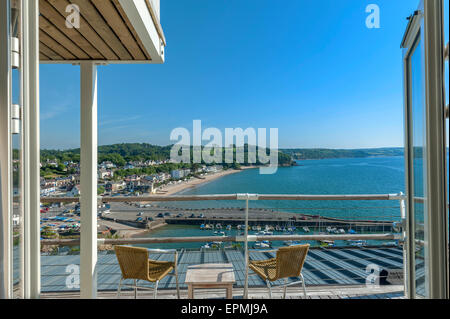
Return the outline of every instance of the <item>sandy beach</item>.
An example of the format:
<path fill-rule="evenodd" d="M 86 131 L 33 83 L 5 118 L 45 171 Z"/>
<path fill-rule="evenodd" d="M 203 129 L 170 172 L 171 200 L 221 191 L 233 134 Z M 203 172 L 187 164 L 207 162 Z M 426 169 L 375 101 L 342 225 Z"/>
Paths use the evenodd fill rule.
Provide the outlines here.
<path fill-rule="evenodd" d="M 190 180 L 175 184 L 169 185 L 165 185 L 157 190 L 156 193 L 158 195 L 165 195 L 167 196 L 176 194 L 181 192 L 187 189 L 193 188 L 198 186 L 212 181 L 227 175 L 235 174 L 241 172 L 246 169 L 250 169 L 254 167 L 245 167 L 240 170 L 235 170 L 231 169 L 222 171 L 217 173 L 214 173 L 202 176 L 202 178 L 191 178 Z"/>

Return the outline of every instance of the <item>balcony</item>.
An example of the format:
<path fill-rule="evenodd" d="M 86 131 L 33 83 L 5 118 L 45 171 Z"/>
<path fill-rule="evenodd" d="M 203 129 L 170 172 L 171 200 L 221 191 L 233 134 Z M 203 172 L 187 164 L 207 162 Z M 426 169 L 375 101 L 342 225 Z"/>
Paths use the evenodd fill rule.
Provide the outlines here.
<path fill-rule="evenodd" d="M 215 221 L 247 225 L 243 230 L 218 237 L 211 231 L 206 231 L 207 236 L 123 238 L 115 239 L 98 239 L 98 245 L 111 249 L 111 245 L 134 245 L 156 248 L 177 247 L 179 280 L 183 299 L 187 294 L 185 279 L 188 265 L 211 263 L 232 263 L 235 273 L 234 298 L 244 298 L 246 285 L 248 286 L 247 298 L 267 298 L 267 290 L 265 282 L 257 276 L 252 276 L 252 271 L 246 272 L 246 254 L 251 261 L 275 257 L 275 253 L 259 249 L 252 249 L 253 243 L 268 241 L 274 244 L 274 248 L 295 243 L 312 243 L 302 271 L 304 276 L 309 298 L 404 298 L 403 272 L 404 266 L 403 231 L 399 223 L 404 212 L 403 207 L 404 196 L 400 194 L 366 195 L 282 195 L 231 194 L 225 195 L 169 196 L 125 197 L 100 197 L 99 201 L 112 204 L 127 202 L 152 203 L 154 208 L 159 204 L 166 208 L 170 204 L 184 202 L 179 211 L 192 211 L 188 203 L 208 201 L 215 203 L 233 200 L 245 205 L 242 209 L 238 209 L 241 215 Z M 284 232 L 268 235 L 261 232 L 251 235 L 252 226 L 263 223 L 280 223 L 279 219 L 260 219 L 255 213 L 259 210 L 248 206 L 251 199 L 268 201 L 279 200 L 291 202 L 332 200 L 340 202 L 360 203 L 378 201 L 400 203 L 395 207 L 399 210 L 395 220 L 380 220 L 380 216 L 371 220 L 340 219 L 325 217 L 315 210 L 315 218 L 290 220 L 291 225 L 298 227 L 299 231 Z M 80 290 L 78 273 L 72 271 L 83 267 L 78 249 L 72 250 L 67 248 L 80 245 L 80 239 L 42 239 L 40 245 L 64 247 L 51 253 L 44 253 L 41 257 L 41 289 L 43 298 L 71 298 L 79 296 Z M 96 268 L 97 272 L 96 287 L 99 298 L 115 298 L 121 273 L 116 256 L 112 250 L 100 250 L 97 255 Z M 401 272 L 401 279 L 388 283 L 378 276 L 380 285 L 367 284 L 368 277 L 374 269 L 378 271 L 384 270 Z M 176 298 L 174 277 L 166 277 L 160 282 L 158 298 Z M 196 224 L 195 228 L 208 218 L 181 218 L 166 216 L 165 221 L 169 223 Z M 219 291 L 200 290 L 196 295 L 197 298 L 220 298 L 224 295 Z M 224 243 L 216 248 L 182 248 L 187 243 L 200 245 L 214 241 L 219 241 Z M 287 298 L 304 298 L 301 287 L 294 285 L 287 289 Z M 44 197 L 42 202 L 77 202 L 78 198 L 54 197 Z M 152 253 L 149 258 L 155 260 L 170 261 L 171 256 L 160 253 Z M 329 225 L 335 225 L 341 229 L 357 229 L 357 231 L 336 234 Z M 139 298 L 152 298 L 153 295 L 144 290 L 139 292 Z M 134 298 L 134 293 L 123 291 L 122 298 Z M 273 298 L 281 297 L 282 289 L 275 288 Z M 138 286 L 151 287 L 153 285 L 142 282 Z M 289 278 L 287 283 L 294 282 L 296 278 Z M 253 219 L 249 218 L 249 211 L 253 211 Z M 307 234 L 302 227 L 309 227 Z M 336 246 L 331 246 L 330 242 L 336 242 Z M 366 209 L 372 206 L 358 206 Z M 274 285 L 283 283 L 279 280 Z M 289 219 L 280 222 L 285 224 Z"/>

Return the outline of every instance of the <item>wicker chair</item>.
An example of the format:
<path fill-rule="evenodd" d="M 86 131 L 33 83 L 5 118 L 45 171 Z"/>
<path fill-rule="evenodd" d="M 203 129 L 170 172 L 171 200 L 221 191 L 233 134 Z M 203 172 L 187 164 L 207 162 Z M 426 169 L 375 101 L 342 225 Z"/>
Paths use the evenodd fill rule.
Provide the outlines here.
<path fill-rule="evenodd" d="M 124 246 L 115 246 L 116 257 L 117 257 L 120 267 L 122 275 L 120 280 L 117 295 L 119 299 L 122 286 L 126 286 L 134 288 L 134 295 L 137 299 L 137 289 L 153 289 L 146 287 L 137 287 L 137 280 L 143 280 L 155 283 L 154 290 L 154 298 L 156 299 L 159 281 L 168 275 L 175 276 L 177 292 L 177 297 L 180 298 L 177 267 L 177 261 L 178 255 L 176 250 L 168 250 L 152 249 Z M 149 252 L 156 253 L 174 253 L 174 262 L 149 260 Z M 121 283 L 126 279 L 134 279 L 134 285 L 125 285 Z"/>
<path fill-rule="evenodd" d="M 305 282 L 302 273 L 302 268 L 308 252 L 310 244 L 298 245 L 279 248 L 278 250 L 260 251 L 258 252 L 272 252 L 276 251 L 276 258 L 273 258 L 265 260 L 257 260 L 249 261 L 249 268 L 255 272 L 251 275 L 257 275 L 265 281 L 269 290 L 269 297 L 272 298 L 271 282 L 281 279 L 284 279 L 284 289 L 283 298 L 286 298 L 287 287 L 301 282 L 302 284 L 305 297 L 307 296 L 306 291 Z M 301 280 L 287 284 L 287 277 L 299 277 Z"/>

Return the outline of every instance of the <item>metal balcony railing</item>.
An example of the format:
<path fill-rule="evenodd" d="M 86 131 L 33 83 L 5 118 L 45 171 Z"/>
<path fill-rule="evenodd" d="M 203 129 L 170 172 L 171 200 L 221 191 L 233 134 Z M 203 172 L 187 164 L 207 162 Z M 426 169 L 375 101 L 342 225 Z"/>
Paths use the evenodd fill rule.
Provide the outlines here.
<path fill-rule="evenodd" d="M 399 222 L 405 218 L 405 196 L 400 193 L 398 194 L 357 195 L 288 195 L 274 194 L 270 195 L 254 194 L 197 195 L 177 196 L 160 196 L 156 195 L 133 197 L 106 196 L 97 198 L 99 202 L 107 203 L 130 202 L 181 202 L 204 201 L 218 201 L 231 200 L 244 201 L 244 231 L 242 235 L 216 237 L 216 236 L 176 237 L 105 239 L 98 239 L 98 245 L 118 245 L 129 244 L 133 245 L 152 244 L 206 242 L 214 241 L 243 243 L 243 250 L 227 249 L 218 250 L 220 256 L 216 258 L 236 262 L 236 272 L 244 272 L 237 277 L 241 279 L 244 289 L 244 298 L 248 298 L 249 276 L 248 263 L 249 259 L 271 257 L 249 249 L 249 243 L 267 241 L 333 241 L 338 240 L 361 241 L 365 240 L 392 241 L 396 240 L 403 242 L 406 233 Z M 398 222 L 394 222 L 395 231 L 372 234 L 340 234 L 250 235 L 249 230 L 249 202 L 258 200 L 279 201 L 398 201 L 400 212 Z M 403 250 L 399 256 L 399 249 L 386 251 L 378 250 L 370 251 L 365 248 L 348 248 L 342 251 L 330 249 L 328 253 L 321 250 L 311 250 L 311 263 L 305 271 L 309 273 L 306 280 L 310 282 L 320 282 L 319 277 L 323 277 L 322 282 L 330 281 L 330 284 L 361 283 L 365 269 L 370 264 L 376 264 L 377 260 L 386 265 L 405 268 L 405 244 Z M 77 246 L 81 243 L 79 239 L 45 239 L 40 241 L 42 246 Z M 42 197 L 41 203 L 69 203 L 78 202 L 80 198 L 54 197 Z M 180 263 L 187 265 L 191 262 L 201 262 L 207 254 L 198 260 L 186 249 L 181 249 Z M 119 275 L 116 268 L 114 272 L 103 272 L 102 275 Z M 112 266 L 111 261 L 104 260 L 105 267 Z M 52 264 L 53 267 L 63 267 L 64 265 Z M 186 259 L 182 259 L 185 252 Z M 162 256 L 153 256 L 158 259 Z M 348 275 L 340 278 L 342 274 Z M 382 262 L 382 258 L 388 258 Z"/>

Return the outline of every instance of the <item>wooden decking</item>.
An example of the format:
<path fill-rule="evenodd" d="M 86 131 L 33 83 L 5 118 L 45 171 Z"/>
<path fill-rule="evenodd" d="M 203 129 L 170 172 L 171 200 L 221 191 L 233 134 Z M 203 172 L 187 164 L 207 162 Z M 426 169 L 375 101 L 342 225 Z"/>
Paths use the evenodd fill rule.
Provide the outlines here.
<path fill-rule="evenodd" d="M 311 287 L 307 288 L 307 299 L 404 299 L 403 286 L 391 285 L 377 288 L 362 286 L 339 286 Z M 204 289 L 196 291 L 195 296 L 196 299 L 225 299 L 225 291 L 216 289 Z M 56 293 L 43 293 L 42 299 L 75 299 L 79 298 L 79 292 L 58 292 Z M 249 299 L 268 299 L 267 289 L 263 288 L 251 288 L 249 291 Z M 287 299 L 305 299 L 300 288 L 296 287 L 288 288 Z M 176 299 L 176 290 L 160 290 L 158 293 L 158 299 Z M 99 292 L 98 299 L 114 299 L 117 297 L 116 292 L 110 291 L 108 292 Z M 153 295 L 151 291 L 142 290 L 138 292 L 138 299 L 152 299 Z M 233 289 L 233 299 L 242 299 L 243 292 L 242 288 L 236 289 Z M 133 299 L 135 294 L 131 291 L 123 291 L 121 294 L 121 299 Z M 276 288 L 273 291 L 273 298 L 278 299 L 282 298 L 282 289 Z M 181 291 L 181 299 L 187 299 L 189 293 L 185 289 Z"/>
<path fill-rule="evenodd" d="M 359 247 L 337 248 L 320 248 L 310 249 L 302 271 L 307 287 L 324 287 L 324 288 L 336 286 L 347 287 L 351 286 L 366 285 L 367 267 L 376 263 L 381 269 L 403 269 L 403 263 L 402 250 L 396 247 L 383 247 L 373 248 Z M 187 268 L 191 265 L 196 265 L 208 263 L 232 263 L 235 271 L 236 281 L 234 288 L 238 289 L 244 287 L 245 271 L 245 264 L 244 251 L 240 249 L 226 249 L 222 250 L 183 250 L 179 252 L 178 267 L 179 280 L 182 289 L 186 289 L 185 279 Z M 50 255 L 41 257 L 42 291 L 48 293 L 52 292 L 59 293 L 75 293 L 76 287 L 67 287 L 67 281 L 72 272 L 66 270 L 68 265 L 78 266 L 80 262 L 80 255 L 62 255 L 54 256 Z M 101 252 L 98 256 L 98 275 L 97 286 L 99 291 L 113 291 L 117 290 L 120 274 L 120 269 L 115 254 Z M 267 284 L 257 276 L 249 276 L 249 288 L 265 288 Z M 258 251 L 250 251 L 250 260 L 260 260 L 274 257 L 274 253 L 265 253 Z M 163 290 L 175 290 L 175 279 L 171 277 L 161 280 L 159 287 Z M 154 260 L 171 261 L 174 256 L 166 254 L 151 254 L 150 258 Z M 284 282 L 276 281 L 275 286 Z M 142 282 L 143 286 L 153 286 Z M 289 283 L 297 280 L 295 279 L 289 279 Z"/>

